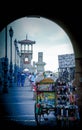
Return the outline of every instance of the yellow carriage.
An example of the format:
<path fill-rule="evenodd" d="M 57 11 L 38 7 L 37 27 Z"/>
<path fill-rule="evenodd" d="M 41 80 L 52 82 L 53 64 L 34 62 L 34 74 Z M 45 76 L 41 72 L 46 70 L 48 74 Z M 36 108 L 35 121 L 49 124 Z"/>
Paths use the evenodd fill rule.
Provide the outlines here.
<path fill-rule="evenodd" d="M 53 79 L 49 78 L 45 78 L 39 82 L 36 83 L 37 88 L 36 95 L 35 110 L 35 119 L 38 125 L 39 123 L 40 125 L 41 121 L 48 119 L 44 116 L 47 115 L 48 116 L 52 111 L 55 112 L 56 102 L 56 96 L 55 85 L 55 81 Z"/>

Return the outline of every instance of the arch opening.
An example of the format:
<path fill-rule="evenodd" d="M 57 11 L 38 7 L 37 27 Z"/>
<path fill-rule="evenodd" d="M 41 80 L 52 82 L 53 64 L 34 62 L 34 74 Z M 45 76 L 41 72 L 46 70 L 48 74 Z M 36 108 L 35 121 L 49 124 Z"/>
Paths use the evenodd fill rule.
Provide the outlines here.
<path fill-rule="evenodd" d="M 68 78 L 67 77 L 68 81 L 71 81 L 74 80 L 75 66 L 75 60 L 73 47 L 71 42 L 69 38 L 62 28 L 53 22 L 45 18 L 41 17 L 38 18 L 38 19 L 35 17 L 34 18 L 28 17 L 24 17 L 13 22 L 6 26 L 9 31 L 9 28 L 11 25 L 14 31 L 13 39 L 13 43 L 16 37 L 17 41 L 17 47 L 13 45 L 13 57 L 12 55 L 13 67 L 14 71 L 15 71 L 14 65 L 16 65 L 17 69 L 16 71 L 20 71 L 22 72 L 27 67 L 31 74 L 36 73 L 47 71 L 54 71 L 52 72 L 58 74 L 57 76 L 59 76 L 59 73 L 61 74 L 66 72 L 70 73 L 70 74 Z M 8 51 L 7 50 L 7 55 L 10 63 L 10 52 Z M 4 57 L 5 54 L 5 50 L 1 55 Z M 10 37 L 8 37 L 8 45 L 9 47 L 9 43 Z M 60 67 L 56 62 L 58 62 L 58 59 L 60 62 L 59 61 Z M 73 77 L 70 76 L 71 74 L 71 69 L 73 73 L 72 74 Z M 25 38 L 25 37 L 27 33 L 29 37 Z M 15 55 L 15 48 L 17 52 L 16 53 L 16 58 Z M 23 51 L 21 48 L 22 44 L 23 46 Z M 48 65 L 47 67 L 48 63 L 50 63 L 49 66 Z M 25 23 L 28 21 L 28 24 Z M 24 58 L 25 64 L 23 61 Z M 66 78 L 66 75 L 63 77 Z M 60 54 L 61 55 L 63 56 L 60 57 Z M 37 20 L 37 22 L 36 23 L 36 18 Z M 5 31 L 4 29 L 3 33 Z M 20 42 L 21 44 L 21 45 L 19 44 Z M 59 45 L 59 46 L 56 45 L 60 44 Z M 61 77 L 63 76 L 61 75 L 60 75 Z M 53 26 L 50 25 L 52 24 Z M 8 31 L 6 32 L 8 33 Z M 59 56 L 59 60 L 58 57 Z M 52 62 L 53 60 L 54 62 Z M 65 65 L 64 63 L 65 61 Z M 56 66 L 54 65 L 56 64 Z M 21 68 L 20 66 L 21 64 Z M 37 71 L 36 69 L 37 67 Z M 24 20 L 26 21 L 23 21 Z M 54 28 L 55 27 L 57 28 Z M 72 56 L 74 57 L 71 57 Z M 56 61 L 55 60 L 56 58 Z M 72 80 L 71 79 L 72 77 Z"/>

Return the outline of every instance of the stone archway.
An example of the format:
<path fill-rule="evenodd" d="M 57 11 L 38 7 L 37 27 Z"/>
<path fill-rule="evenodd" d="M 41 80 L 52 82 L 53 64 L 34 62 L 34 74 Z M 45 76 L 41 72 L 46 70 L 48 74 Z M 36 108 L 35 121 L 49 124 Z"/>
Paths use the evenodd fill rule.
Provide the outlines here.
<path fill-rule="evenodd" d="M 71 16 L 73 16 L 73 13 L 68 16 L 68 15 L 63 16 L 63 19 L 61 13 L 59 14 L 53 14 L 53 10 L 52 12 L 51 10 L 51 14 L 48 14 L 48 11 L 47 13 L 40 13 L 42 16 L 54 21 L 55 22 L 56 22 L 66 31 L 70 38 L 72 42 L 73 48 L 74 46 L 75 58 L 76 67 L 75 74 L 75 78 L 74 85 L 76 85 L 78 89 L 79 98 L 78 103 L 81 109 L 82 107 L 81 101 L 82 99 L 82 95 L 81 97 L 82 90 L 81 85 L 82 87 L 82 44 L 81 46 L 82 41 L 80 40 L 82 40 L 81 35 L 79 32 L 81 32 L 80 27 L 81 29 L 80 25 L 81 26 L 80 22 L 77 21 L 79 21 L 79 17 L 80 16 L 76 15 L 77 16 L 72 18 Z M 13 21 L 14 20 L 15 20 L 26 15 L 26 16 L 30 14 L 36 14 L 36 10 L 32 10 L 32 13 L 29 12 L 31 11 L 26 11 L 26 14 L 25 11 L 21 14 L 19 12 L 19 14 L 15 16 L 14 14 L 14 16 L 12 15 L 10 19 L 8 18 L 7 21 L 3 26 L 3 27 L 7 24 Z M 3 24 L 3 20 L 6 18 L 3 18 L 2 21 Z M 7 15 L 5 13 L 6 17 L 7 17 Z M 38 8 L 37 11 L 38 13 Z M 54 11 L 54 13 L 55 12 L 57 11 Z M 72 20 L 67 20 L 70 19 Z M 45 12 L 45 8 L 44 11 Z M 52 9 L 54 10 L 56 9 Z M 9 17 L 9 15 L 8 15 L 8 17 Z M 78 22 L 78 26 L 77 24 Z M 75 15 L 75 12 L 74 13 Z M 51 15 L 52 14 L 54 15 Z"/>

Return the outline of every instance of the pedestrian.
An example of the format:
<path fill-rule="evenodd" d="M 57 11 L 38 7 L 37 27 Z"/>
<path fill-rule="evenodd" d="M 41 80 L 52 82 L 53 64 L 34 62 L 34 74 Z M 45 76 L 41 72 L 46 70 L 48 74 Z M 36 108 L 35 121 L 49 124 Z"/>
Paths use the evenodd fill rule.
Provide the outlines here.
<path fill-rule="evenodd" d="M 22 71 L 21 76 L 21 86 L 24 87 L 25 79 L 25 75 Z"/>
<path fill-rule="evenodd" d="M 17 74 L 17 86 L 20 87 L 21 83 L 21 73 L 19 71 Z"/>

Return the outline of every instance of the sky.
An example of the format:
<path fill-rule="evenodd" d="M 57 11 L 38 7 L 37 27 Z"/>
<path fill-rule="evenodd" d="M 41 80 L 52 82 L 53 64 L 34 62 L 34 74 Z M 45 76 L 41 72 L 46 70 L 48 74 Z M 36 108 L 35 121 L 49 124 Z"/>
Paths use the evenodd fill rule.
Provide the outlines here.
<path fill-rule="evenodd" d="M 57 71 L 59 66 L 58 63 L 58 55 L 66 54 L 70 54 L 74 53 L 73 47 L 71 42 L 68 36 L 64 30 L 56 23 L 46 18 L 42 17 L 39 18 L 35 17 L 24 17 L 14 21 L 7 26 L 10 27 L 11 25 L 14 31 L 13 39 L 17 39 L 17 41 L 24 40 L 26 39 L 26 34 L 29 41 L 30 40 L 35 41 L 35 44 L 33 46 L 33 61 L 37 62 L 38 60 L 38 52 L 43 52 L 43 62 L 44 62 L 47 64 L 44 66 L 45 70 L 55 71 L 55 72 Z"/>

